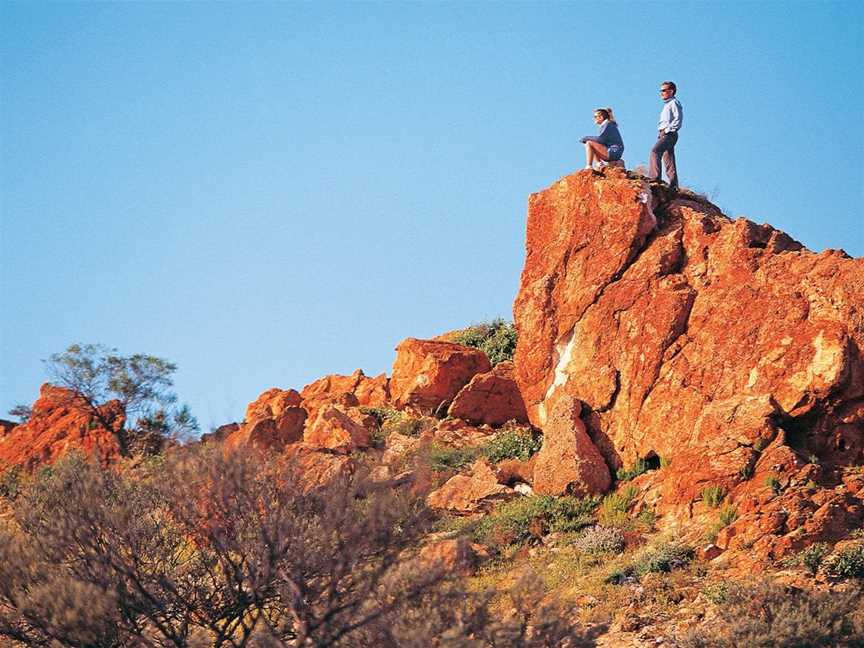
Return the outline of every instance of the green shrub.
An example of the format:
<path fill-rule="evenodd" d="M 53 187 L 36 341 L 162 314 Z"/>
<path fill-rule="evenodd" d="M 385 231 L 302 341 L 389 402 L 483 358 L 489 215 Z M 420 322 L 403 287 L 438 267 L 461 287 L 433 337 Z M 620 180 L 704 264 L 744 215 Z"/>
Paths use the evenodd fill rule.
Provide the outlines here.
<path fill-rule="evenodd" d="M 583 531 L 578 537 L 573 540 L 572 546 L 581 552 L 589 554 L 608 553 L 619 553 L 623 551 L 625 546 L 624 534 L 620 529 L 601 526 L 597 525 Z"/>
<path fill-rule="evenodd" d="M 544 495 L 534 495 L 517 499 L 501 505 L 493 512 L 478 521 L 472 532 L 473 539 L 481 543 L 499 546 L 522 543 L 531 537 L 533 528 L 545 533 L 553 531 L 566 532 L 576 531 L 593 523 L 593 511 L 597 505 L 597 498 L 556 497 Z"/>
<path fill-rule="evenodd" d="M 606 582 L 619 583 L 623 577 L 631 576 L 640 577 L 650 573 L 665 573 L 684 567 L 692 560 L 694 553 L 692 548 L 682 543 L 675 541 L 669 541 L 646 547 L 635 555 L 628 564 L 612 571 L 607 577 Z"/>
<path fill-rule="evenodd" d="M 503 361 L 512 360 L 515 352 L 517 337 L 515 325 L 504 321 L 503 319 L 498 318 L 490 322 L 475 324 L 465 329 L 456 337 L 455 342 L 462 345 L 480 349 L 485 353 L 492 367 Z"/>
<path fill-rule="evenodd" d="M 667 542 L 644 550 L 638 554 L 633 564 L 635 574 L 641 576 L 650 573 L 668 572 L 685 566 L 692 560 L 694 553 L 693 549 L 683 544 L 676 542 Z"/>
<path fill-rule="evenodd" d="M 717 508 L 726 496 L 726 492 L 724 488 L 720 486 L 712 485 L 704 488 L 701 493 L 703 501 L 709 506 L 713 508 Z"/>
<path fill-rule="evenodd" d="M 710 583 L 704 586 L 701 590 L 706 599 L 717 605 L 724 603 L 728 598 L 730 590 L 730 583 L 726 581 L 717 581 L 719 582 Z"/>
<path fill-rule="evenodd" d="M 610 527 L 627 527 L 631 525 L 632 521 L 628 513 L 629 508 L 638 493 L 638 489 L 633 486 L 629 486 L 621 491 L 611 493 L 602 499 L 599 510 L 599 520 L 602 525 Z"/>
<path fill-rule="evenodd" d="M 619 481 L 629 481 L 648 471 L 648 465 L 646 461 L 640 458 L 629 468 L 621 468 L 616 471 L 616 476 Z"/>
<path fill-rule="evenodd" d="M 754 464 L 748 463 L 742 467 L 739 471 L 739 477 L 743 480 L 749 480 L 753 476 L 755 468 Z"/>
<path fill-rule="evenodd" d="M 736 520 L 738 516 L 737 508 L 730 504 L 727 504 L 720 508 L 719 513 L 719 521 L 724 527 L 727 526 Z"/>
<path fill-rule="evenodd" d="M 496 463 L 502 460 L 512 458 L 526 460 L 539 451 L 542 445 L 542 437 L 534 433 L 529 427 L 514 427 L 508 429 L 504 429 L 494 436 L 483 448 L 483 453 L 491 462 Z"/>
<path fill-rule="evenodd" d="M 392 433 L 396 433 L 412 437 L 417 437 L 424 431 L 434 424 L 423 418 L 413 418 L 402 412 L 399 412 L 385 420 L 382 426 L 381 431 L 385 437 Z"/>
<path fill-rule="evenodd" d="M 781 483 L 778 478 L 774 475 L 769 475 L 765 481 L 765 485 L 771 489 L 776 496 L 782 491 L 782 487 Z"/>
<path fill-rule="evenodd" d="M 831 553 L 831 547 L 825 543 L 814 543 L 799 553 L 783 561 L 782 564 L 787 567 L 804 566 L 811 574 L 815 575 L 818 571 L 823 562 L 824 558 Z"/>
<path fill-rule="evenodd" d="M 859 545 L 845 548 L 830 557 L 826 562 L 826 572 L 834 577 L 864 579 L 864 545 Z"/>
<path fill-rule="evenodd" d="M 437 471 L 457 470 L 471 463 L 477 458 L 479 451 L 477 448 L 456 448 L 437 445 L 433 444 L 429 450 L 428 458 L 431 469 Z"/>

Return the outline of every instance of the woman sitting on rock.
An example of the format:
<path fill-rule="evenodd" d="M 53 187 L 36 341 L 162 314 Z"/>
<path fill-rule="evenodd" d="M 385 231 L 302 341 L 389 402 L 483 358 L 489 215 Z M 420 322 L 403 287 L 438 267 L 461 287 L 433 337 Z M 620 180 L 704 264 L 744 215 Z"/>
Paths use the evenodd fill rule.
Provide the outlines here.
<path fill-rule="evenodd" d="M 584 136 L 580 141 L 585 144 L 586 158 L 586 169 L 593 169 L 596 162 L 598 167 L 606 166 L 609 161 L 616 161 L 621 159 L 624 148 L 623 141 L 621 136 L 611 108 L 596 108 L 593 117 L 595 122 L 600 128 L 598 136 Z"/>

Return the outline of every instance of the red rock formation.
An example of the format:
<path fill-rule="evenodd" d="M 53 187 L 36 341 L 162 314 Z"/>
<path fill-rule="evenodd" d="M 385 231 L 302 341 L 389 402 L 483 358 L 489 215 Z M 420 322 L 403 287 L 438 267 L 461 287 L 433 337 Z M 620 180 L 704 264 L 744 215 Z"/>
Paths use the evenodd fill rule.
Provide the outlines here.
<path fill-rule="evenodd" d="M 49 464 L 71 451 L 79 451 L 96 458 L 105 465 L 120 459 L 121 448 L 118 438 L 125 423 L 125 412 L 118 401 L 111 401 L 98 408 L 98 414 L 89 410 L 84 402 L 71 391 L 45 383 L 40 390 L 40 396 L 33 405 L 30 420 L 15 427 L 0 439 L 0 470 L 16 465 L 28 469 L 44 464 Z"/>
<path fill-rule="evenodd" d="M 248 405 L 243 426 L 229 434 L 225 441 L 225 447 L 230 450 L 249 445 L 259 449 L 281 451 L 288 445 L 302 440 L 307 411 L 302 407 L 300 394 L 294 390 L 283 390 L 274 388 L 264 392 L 253 402 Z"/>
<path fill-rule="evenodd" d="M 488 463 L 483 459 L 478 459 L 472 466 L 469 475 L 457 475 L 451 478 L 442 486 L 428 495 L 427 502 L 431 507 L 462 514 L 491 509 L 496 503 L 518 496 L 514 490 L 499 484 L 495 473 Z"/>
<path fill-rule="evenodd" d="M 453 417 L 460 418 L 476 424 L 487 424 L 498 427 L 511 419 L 522 423 L 527 422 L 527 414 L 522 397 L 514 378 L 513 362 L 501 362 L 489 372 L 475 375 L 468 384 L 459 391 L 449 409 L 448 414 Z"/>
<path fill-rule="evenodd" d="M 443 403 L 449 403 L 456 395 L 476 374 L 490 371 L 491 366 L 483 351 L 448 342 L 407 338 L 396 347 L 397 354 L 390 382 L 391 400 L 398 409 L 407 408 L 427 412 L 435 410 Z"/>
<path fill-rule="evenodd" d="M 365 376 L 362 370 L 358 369 L 349 376 L 335 374 L 326 376 L 304 387 L 300 394 L 303 401 L 303 405 L 309 413 L 310 420 L 314 420 L 320 408 L 325 404 L 336 403 L 347 407 L 359 405 L 373 407 L 383 407 L 389 403 L 389 381 L 384 373 L 372 378 Z"/>
<path fill-rule="evenodd" d="M 732 221 L 704 200 L 691 196 L 653 195 L 645 183 L 611 169 L 602 178 L 581 171 L 530 197 L 526 261 L 514 310 L 519 339 L 516 355 L 516 375 L 533 424 L 543 427 L 552 402 L 564 392 L 586 403 L 589 431 L 612 467 L 632 464 L 638 457 L 657 456 L 671 459 L 678 499 L 687 499 L 706 482 L 732 483 L 751 468 L 759 449 L 782 427 L 795 432 L 795 443 L 837 463 L 861 463 L 864 423 L 864 308 L 864 262 L 835 251 L 812 254 L 780 231 L 741 219 Z"/>
<path fill-rule="evenodd" d="M 307 446 L 301 442 L 290 446 L 284 452 L 284 460 L 289 463 L 299 477 L 299 484 L 304 492 L 312 491 L 329 484 L 335 480 L 344 478 L 351 474 L 355 467 L 354 461 L 346 455 L 328 452 Z"/>
<path fill-rule="evenodd" d="M 370 427 L 374 425 L 374 419 L 370 418 L 365 421 L 360 418 L 360 413 L 347 411 L 339 405 L 328 405 L 321 410 L 316 418 L 306 429 L 303 436 L 304 444 L 313 448 L 324 449 L 347 454 L 359 448 L 370 447 Z"/>
<path fill-rule="evenodd" d="M 611 485 L 611 477 L 604 459 L 585 431 L 585 426 L 580 417 L 580 406 L 578 401 L 569 395 L 564 395 L 557 400 L 546 422 L 542 447 L 535 459 L 532 486 L 537 493 L 552 495 L 574 494 L 580 497 L 604 493 Z"/>

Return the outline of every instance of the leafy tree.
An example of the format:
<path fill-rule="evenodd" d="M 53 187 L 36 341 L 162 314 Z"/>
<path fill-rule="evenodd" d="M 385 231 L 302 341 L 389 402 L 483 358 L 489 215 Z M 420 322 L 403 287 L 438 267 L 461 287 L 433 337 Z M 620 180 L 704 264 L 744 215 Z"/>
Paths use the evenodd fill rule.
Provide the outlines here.
<path fill-rule="evenodd" d="M 116 399 L 122 406 L 129 422 L 121 443 L 127 451 L 148 450 L 156 441 L 171 437 L 185 436 L 198 429 L 198 425 L 187 406 L 176 406 L 177 395 L 171 390 L 173 383 L 171 376 L 177 369 L 176 365 L 164 359 L 144 354 L 125 356 L 118 355 L 116 349 L 94 344 L 73 344 L 62 353 L 54 354 L 44 362 L 53 383 L 71 391 L 73 400 L 84 407 L 107 428 L 111 427 L 100 407 L 110 400 Z"/>

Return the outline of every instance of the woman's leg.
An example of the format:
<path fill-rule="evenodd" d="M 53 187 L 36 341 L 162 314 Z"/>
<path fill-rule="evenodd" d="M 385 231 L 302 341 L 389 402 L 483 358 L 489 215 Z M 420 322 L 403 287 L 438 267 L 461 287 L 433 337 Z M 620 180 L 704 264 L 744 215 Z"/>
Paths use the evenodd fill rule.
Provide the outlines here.
<path fill-rule="evenodd" d="M 590 168 L 595 160 L 608 161 L 608 148 L 600 143 L 589 141 L 586 144 L 586 168 Z"/>

